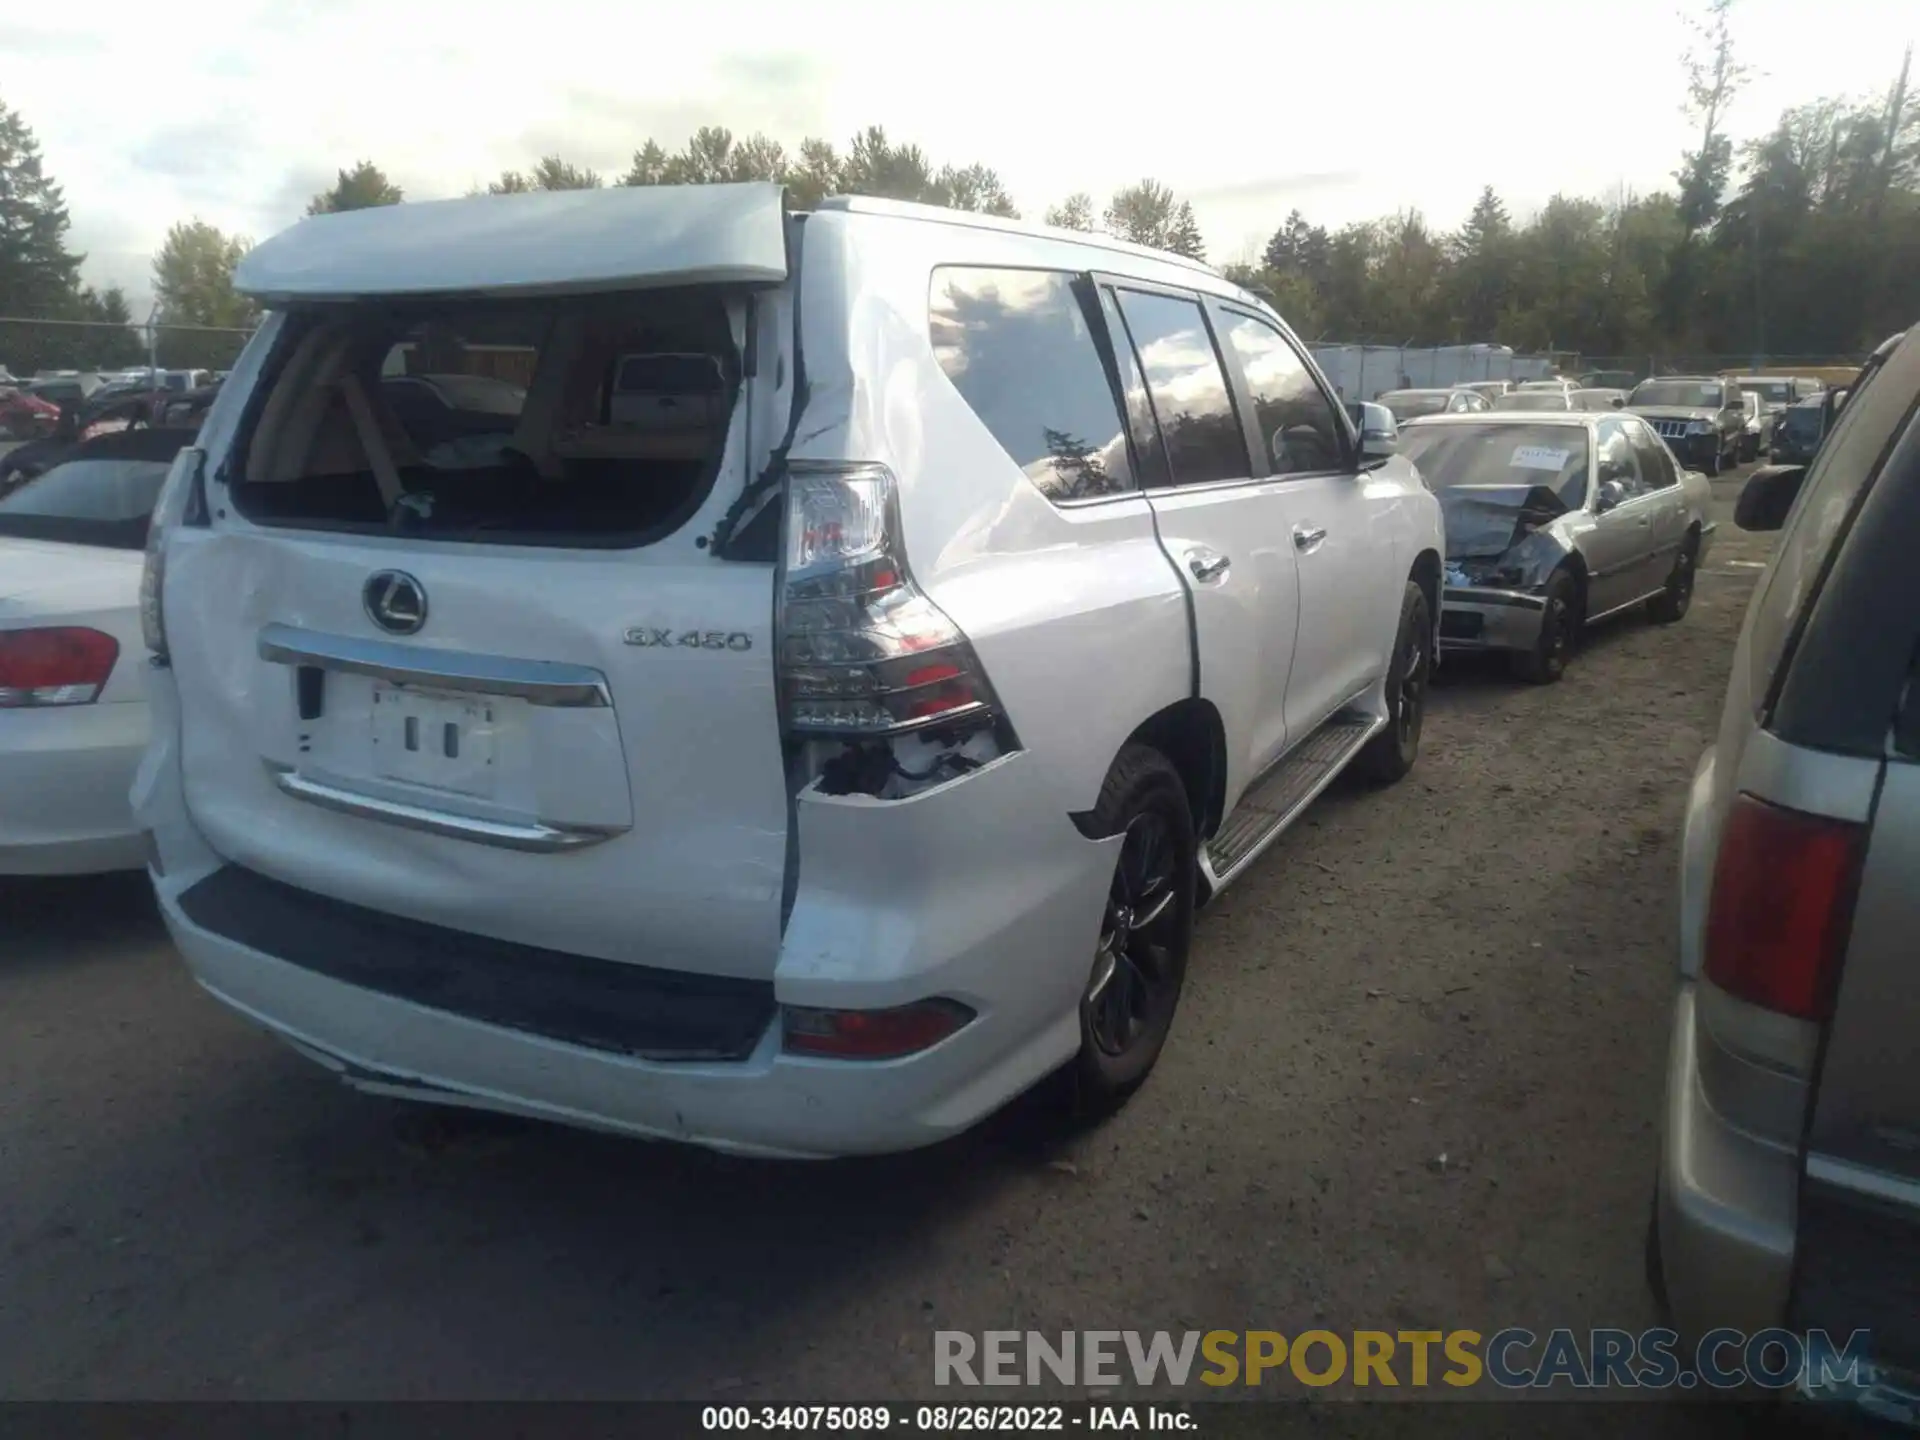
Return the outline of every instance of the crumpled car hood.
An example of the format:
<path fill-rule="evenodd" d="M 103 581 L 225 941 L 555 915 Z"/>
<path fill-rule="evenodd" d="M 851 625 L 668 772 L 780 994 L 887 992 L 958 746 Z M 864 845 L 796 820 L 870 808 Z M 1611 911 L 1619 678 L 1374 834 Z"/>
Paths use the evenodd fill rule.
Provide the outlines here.
<path fill-rule="evenodd" d="M 1568 512 L 1554 491 L 1540 485 L 1515 484 L 1448 487 L 1437 492 L 1445 527 L 1448 558 L 1492 558 L 1506 553 L 1529 532 Z"/>

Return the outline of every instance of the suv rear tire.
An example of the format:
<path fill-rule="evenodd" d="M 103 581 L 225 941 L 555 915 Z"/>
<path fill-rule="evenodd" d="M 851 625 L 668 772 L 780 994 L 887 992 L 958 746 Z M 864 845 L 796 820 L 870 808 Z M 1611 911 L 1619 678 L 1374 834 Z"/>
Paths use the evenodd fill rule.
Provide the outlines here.
<path fill-rule="evenodd" d="M 1353 761 L 1355 772 L 1377 784 L 1392 784 L 1405 776 L 1417 760 L 1428 686 L 1432 671 L 1433 630 L 1426 594 L 1418 584 L 1409 582 L 1405 588 L 1393 654 L 1386 681 L 1387 725 L 1367 743 Z"/>
<path fill-rule="evenodd" d="M 1118 1107 L 1147 1077 L 1164 1047 L 1184 982 L 1196 899 L 1197 843 L 1187 791 L 1173 765 L 1156 749 L 1132 743 L 1123 748 L 1107 775 L 1092 814 L 1092 834 L 1123 837 L 1115 858 L 1115 873 L 1100 924 L 1094 959 L 1080 1006 L 1081 1047 L 1073 1064 L 1075 1108 L 1082 1117 L 1098 1117 Z"/>

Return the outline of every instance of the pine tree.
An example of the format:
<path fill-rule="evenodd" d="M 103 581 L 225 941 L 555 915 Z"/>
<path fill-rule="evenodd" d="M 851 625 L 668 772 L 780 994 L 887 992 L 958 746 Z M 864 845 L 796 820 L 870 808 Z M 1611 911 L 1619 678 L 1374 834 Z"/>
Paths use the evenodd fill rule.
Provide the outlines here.
<path fill-rule="evenodd" d="M 310 216 L 384 206 L 401 203 L 404 197 L 401 189 L 390 180 L 380 168 L 368 160 L 361 160 L 350 170 L 340 169 L 334 186 L 314 196 L 305 213 Z"/>
<path fill-rule="evenodd" d="M 32 316 L 64 314 L 71 309 L 79 288 L 79 268 L 84 256 L 70 252 L 65 245 L 70 221 L 61 187 L 45 173 L 37 137 L 19 114 L 0 101 L 0 314 Z"/>

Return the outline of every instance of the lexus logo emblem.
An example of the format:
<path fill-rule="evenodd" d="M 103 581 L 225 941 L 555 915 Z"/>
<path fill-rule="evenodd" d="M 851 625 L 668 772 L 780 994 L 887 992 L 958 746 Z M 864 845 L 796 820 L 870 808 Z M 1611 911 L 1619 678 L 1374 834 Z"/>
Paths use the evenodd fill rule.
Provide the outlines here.
<path fill-rule="evenodd" d="M 369 578 L 363 588 L 363 601 L 367 614 L 381 628 L 394 634 L 414 634 L 424 626 L 428 613 L 428 603 L 425 590 L 418 580 L 405 572 L 389 570 L 378 572 Z"/>

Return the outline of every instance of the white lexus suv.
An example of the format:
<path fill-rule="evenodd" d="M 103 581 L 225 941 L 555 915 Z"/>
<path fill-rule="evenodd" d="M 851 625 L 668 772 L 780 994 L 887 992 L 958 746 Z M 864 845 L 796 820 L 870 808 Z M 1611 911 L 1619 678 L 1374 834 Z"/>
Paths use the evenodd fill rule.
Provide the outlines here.
<path fill-rule="evenodd" d="M 473 198 L 314 217 L 252 251 L 238 279 L 270 312 L 163 494 L 143 586 L 155 733 L 134 788 L 163 914 L 198 980 L 217 997 L 362 1088 L 764 1154 L 817 1156 L 911 1148 L 960 1131 L 1054 1071 L 1094 1111 L 1124 1098 L 1157 1059 L 1180 995 L 1195 905 L 1240 873 L 1345 765 L 1389 782 L 1416 758 L 1444 552 L 1438 505 L 1384 431 L 1358 434 L 1291 332 L 1261 302 L 1200 264 L 1100 237 L 862 198 L 790 214 L 778 186 L 733 184 Z"/>

